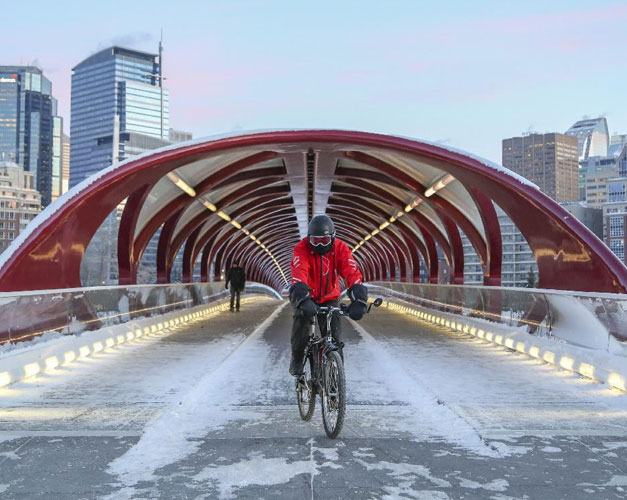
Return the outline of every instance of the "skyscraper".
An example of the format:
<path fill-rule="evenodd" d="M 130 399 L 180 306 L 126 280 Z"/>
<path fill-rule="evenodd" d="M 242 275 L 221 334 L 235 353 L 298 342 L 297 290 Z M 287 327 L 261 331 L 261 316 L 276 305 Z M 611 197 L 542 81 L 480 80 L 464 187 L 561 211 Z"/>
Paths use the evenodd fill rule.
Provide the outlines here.
<path fill-rule="evenodd" d="M 60 137 L 62 133 L 63 125 L 61 117 L 57 116 L 57 101 L 52 95 L 52 85 L 39 68 L 31 66 L 0 66 L 0 160 L 14 162 L 25 170 L 33 174 L 36 189 L 41 193 L 42 206 L 48 205 L 52 198 L 61 194 L 61 158 Z"/>
<path fill-rule="evenodd" d="M 162 88 L 157 55 L 115 46 L 101 51 L 89 57 L 73 68 L 71 104 L 71 156 L 70 187 L 74 186 L 90 175 L 130 156 L 169 144 L 169 102 L 168 91 Z"/>
<path fill-rule="evenodd" d="M 557 133 L 549 133 L 545 134 L 532 134 L 502 140 L 502 165 L 537 184 L 543 192 L 558 202 L 575 201 L 579 200 L 578 175 L 578 143 L 575 137 Z"/>
<path fill-rule="evenodd" d="M 564 134 L 578 138 L 579 160 L 585 160 L 591 157 L 600 156 L 604 157 L 608 155 L 609 139 L 609 133 L 606 119 L 603 117 L 592 119 L 586 119 L 578 121 L 569 128 Z"/>

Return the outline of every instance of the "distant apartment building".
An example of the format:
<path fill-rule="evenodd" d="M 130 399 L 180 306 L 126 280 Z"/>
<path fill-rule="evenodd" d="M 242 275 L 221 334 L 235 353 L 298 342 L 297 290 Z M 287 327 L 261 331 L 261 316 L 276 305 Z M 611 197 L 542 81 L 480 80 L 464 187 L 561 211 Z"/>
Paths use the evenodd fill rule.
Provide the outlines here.
<path fill-rule="evenodd" d="M 618 177 L 608 180 L 608 200 L 603 206 L 604 241 L 613 253 L 626 264 L 625 255 L 625 234 L 627 230 L 627 146 L 625 146 L 617 159 L 618 169 Z"/>
<path fill-rule="evenodd" d="M 160 67 L 158 55 L 114 46 L 92 55 L 73 68 L 71 98 L 71 155 L 70 188 L 93 174 L 133 155 L 169 144 L 169 93 L 161 86 Z"/>
<path fill-rule="evenodd" d="M 585 119 L 578 121 L 569 128 L 564 134 L 577 138 L 578 142 L 578 154 L 579 160 L 585 160 L 591 157 L 603 157 L 608 156 L 609 140 L 609 133 L 606 119 L 603 117 L 592 119 Z"/>
<path fill-rule="evenodd" d="M 0 161 L 12 161 L 27 171 L 32 173 L 36 189 L 41 193 L 41 202 L 44 207 L 61 194 L 61 136 L 63 129 L 63 120 L 57 114 L 57 102 L 52 93 L 52 84 L 43 74 L 41 69 L 31 66 L 0 66 Z"/>
<path fill-rule="evenodd" d="M 41 210 L 41 195 L 35 188 L 35 178 L 34 173 L 26 171 L 14 162 L 0 161 L 0 252 L 5 250 L 9 245 Z"/>
<path fill-rule="evenodd" d="M 533 252 L 522 234 L 513 222 L 502 209 L 495 204 L 502 235 L 502 286 L 509 287 L 526 287 L 530 271 L 538 279 L 538 267 Z M 464 234 L 462 238 L 464 253 L 464 284 L 483 284 L 483 270 L 478 257 L 469 239 Z"/>
<path fill-rule="evenodd" d="M 578 145 L 577 138 L 557 133 L 549 133 L 545 134 L 531 134 L 502 140 L 502 162 L 503 166 L 517 173 L 538 185 L 543 192 L 558 202 L 579 200 L 578 177 L 579 166 L 578 161 Z"/>
<path fill-rule="evenodd" d="M 585 202 L 578 201 L 574 202 L 566 202 L 559 204 L 583 224 L 601 240 L 603 239 L 603 214 L 602 205 L 596 206 L 591 206 Z"/>
<path fill-rule="evenodd" d="M 581 168 L 579 172 L 583 172 L 583 194 L 579 198 L 589 206 L 599 208 L 608 201 L 608 180 L 618 177 L 618 165 L 615 159 L 597 157 L 586 160 L 587 165 Z"/>

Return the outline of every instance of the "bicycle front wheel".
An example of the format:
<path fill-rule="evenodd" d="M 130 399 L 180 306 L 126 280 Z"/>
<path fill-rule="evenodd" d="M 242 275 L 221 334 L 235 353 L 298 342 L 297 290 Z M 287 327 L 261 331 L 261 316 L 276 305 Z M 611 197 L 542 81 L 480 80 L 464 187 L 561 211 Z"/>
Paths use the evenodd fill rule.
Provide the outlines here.
<path fill-rule="evenodd" d="M 313 386 L 313 363 L 314 363 L 311 350 L 309 352 L 305 361 L 302 376 L 298 378 L 296 388 L 299 411 L 300 416 L 303 420 L 308 421 L 312 418 L 315 407 L 315 397 L 316 395 Z"/>
<path fill-rule="evenodd" d="M 338 437 L 343 426 L 346 408 L 346 388 L 344 367 L 341 357 L 337 351 L 331 351 L 325 357 L 323 369 L 322 413 L 325 432 L 329 438 L 334 439 Z"/>

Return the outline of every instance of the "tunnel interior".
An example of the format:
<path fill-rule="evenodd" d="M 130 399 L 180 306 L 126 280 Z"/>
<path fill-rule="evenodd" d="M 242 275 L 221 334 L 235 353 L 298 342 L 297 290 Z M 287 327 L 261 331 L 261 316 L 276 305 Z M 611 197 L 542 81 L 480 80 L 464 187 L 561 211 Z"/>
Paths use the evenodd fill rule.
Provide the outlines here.
<path fill-rule="evenodd" d="M 361 267 L 366 281 L 393 281 L 464 284 L 464 240 L 469 243 L 481 267 L 484 285 L 501 285 L 503 241 L 495 207 L 500 207 L 522 232 L 538 263 L 540 287 L 592 291 L 624 292 L 627 281 L 627 270 L 591 232 L 531 183 L 504 168 L 474 156 L 436 144 L 398 137 L 347 131 L 306 130 L 250 133 L 193 141 L 176 145 L 122 162 L 83 182 L 46 209 L 0 263 L 0 276 L 3 290 L 22 290 L 25 282 L 42 289 L 81 286 L 80 272 L 86 250 L 110 214 L 116 214 L 116 233 L 107 243 L 116 247 L 120 285 L 137 284 L 141 259 L 155 259 L 157 283 L 170 283 L 176 258 L 182 263 L 180 280 L 218 281 L 235 257 L 247 269 L 248 279 L 282 290 L 291 283 L 290 266 L 293 246 L 306 235 L 308 222 L 313 215 L 327 214 L 334 220 L 339 238 L 348 243 Z"/>

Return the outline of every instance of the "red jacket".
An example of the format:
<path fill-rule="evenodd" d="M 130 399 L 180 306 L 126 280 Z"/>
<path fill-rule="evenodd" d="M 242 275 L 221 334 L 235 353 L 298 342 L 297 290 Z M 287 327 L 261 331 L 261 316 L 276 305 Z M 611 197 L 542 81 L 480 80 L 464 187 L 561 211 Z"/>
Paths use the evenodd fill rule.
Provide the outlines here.
<path fill-rule="evenodd" d="M 341 293 L 339 277 L 343 278 L 348 289 L 357 283 L 362 284 L 362 275 L 348 245 L 336 238 L 332 248 L 326 255 L 321 256 L 314 252 L 307 238 L 303 238 L 295 247 L 291 264 L 292 283 L 304 282 L 311 289 L 310 293 L 315 302 L 320 303 L 339 299 Z"/>

